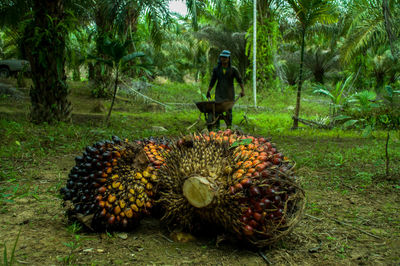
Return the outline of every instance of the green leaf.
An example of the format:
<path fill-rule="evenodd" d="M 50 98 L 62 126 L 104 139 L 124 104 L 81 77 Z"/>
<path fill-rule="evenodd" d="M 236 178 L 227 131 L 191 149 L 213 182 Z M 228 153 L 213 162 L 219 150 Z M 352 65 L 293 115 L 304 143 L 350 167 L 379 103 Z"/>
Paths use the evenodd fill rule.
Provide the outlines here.
<path fill-rule="evenodd" d="M 326 89 L 320 88 L 315 90 L 314 89 L 313 93 L 320 93 L 325 95 L 333 99 L 334 98 L 333 95 Z"/>
<path fill-rule="evenodd" d="M 14 242 L 13 248 L 11 252 L 10 259 L 11 260 L 8 260 L 7 255 L 7 250 L 5 242 L 4 244 L 3 260 L 4 266 L 13 265 L 15 258 L 15 252 L 16 248 L 19 238 L 22 228 L 19 231 L 15 241 Z"/>
<path fill-rule="evenodd" d="M 358 122 L 360 120 L 350 120 L 346 121 L 343 125 L 344 128 L 347 128 L 352 126 Z"/>
<path fill-rule="evenodd" d="M 367 137 L 371 135 L 372 131 L 372 127 L 373 126 L 369 125 L 363 129 L 362 135 L 363 137 Z"/>
<path fill-rule="evenodd" d="M 127 62 L 132 60 L 136 58 L 145 56 L 145 54 L 141 52 L 136 52 L 134 53 L 133 53 L 123 56 L 122 59 L 123 62 Z"/>
<path fill-rule="evenodd" d="M 12 264 L 14 260 L 14 257 L 16 248 L 19 238 L 22 228 L 21 228 L 18 233 L 16 240 L 15 240 L 11 255 L 10 262 L 10 264 Z"/>
<path fill-rule="evenodd" d="M 352 81 L 354 73 L 353 73 L 347 77 L 344 82 L 342 88 L 343 86 L 343 90 L 347 88 L 348 87 L 350 82 Z"/>
<path fill-rule="evenodd" d="M 21 146 L 21 143 L 19 141 L 15 141 L 16 145 Z"/>
<path fill-rule="evenodd" d="M 247 145 L 251 143 L 252 141 L 252 139 L 243 139 L 233 142 L 231 146 L 229 147 L 232 148 L 242 145 Z"/>
<path fill-rule="evenodd" d="M 389 115 L 383 115 L 379 117 L 380 121 L 385 124 L 389 124 L 390 120 L 391 119 L 387 116 Z"/>
<path fill-rule="evenodd" d="M 350 119 L 351 117 L 352 116 L 344 115 L 339 115 L 335 117 L 334 120 L 338 120 L 336 121 Z"/>
<path fill-rule="evenodd" d="M 386 86 L 385 88 L 387 93 L 390 98 L 394 97 L 393 96 L 393 90 L 391 86 Z"/>

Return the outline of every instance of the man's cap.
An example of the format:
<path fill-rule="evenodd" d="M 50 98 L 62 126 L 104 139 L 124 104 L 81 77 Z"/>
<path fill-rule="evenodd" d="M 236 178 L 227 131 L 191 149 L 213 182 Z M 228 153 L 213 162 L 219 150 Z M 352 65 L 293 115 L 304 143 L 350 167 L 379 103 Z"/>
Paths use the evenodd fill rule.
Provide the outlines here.
<path fill-rule="evenodd" d="M 223 50 L 219 56 L 222 57 L 230 57 L 231 52 L 228 50 Z"/>

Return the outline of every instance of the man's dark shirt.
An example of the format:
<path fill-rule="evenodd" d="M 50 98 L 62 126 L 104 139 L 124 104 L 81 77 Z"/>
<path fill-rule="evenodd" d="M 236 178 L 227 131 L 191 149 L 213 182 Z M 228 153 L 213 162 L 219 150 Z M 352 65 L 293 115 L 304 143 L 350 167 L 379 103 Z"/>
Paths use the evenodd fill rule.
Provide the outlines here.
<path fill-rule="evenodd" d="M 211 88 L 217 83 L 215 94 L 215 102 L 230 101 L 234 101 L 235 94 L 234 89 L 234 77 L 240 85 L 242 83 L 242 79 L 236 67 L 230 67 L 226 68 L 225 75 L 222 66 L 218 66 L 213 69 L 213 72 L 209 87 Z"/>

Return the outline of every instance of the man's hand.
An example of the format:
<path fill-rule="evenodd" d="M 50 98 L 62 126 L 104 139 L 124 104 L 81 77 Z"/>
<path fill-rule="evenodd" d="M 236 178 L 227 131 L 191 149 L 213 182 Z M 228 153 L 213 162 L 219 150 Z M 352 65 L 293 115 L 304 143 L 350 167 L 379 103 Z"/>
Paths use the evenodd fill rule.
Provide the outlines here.
<path fill-rule="evenodd" d="M 206 97 L 208 98 L 206 99 L 210 99 L 211 97 L 210 91 L 207 91 Z"/>

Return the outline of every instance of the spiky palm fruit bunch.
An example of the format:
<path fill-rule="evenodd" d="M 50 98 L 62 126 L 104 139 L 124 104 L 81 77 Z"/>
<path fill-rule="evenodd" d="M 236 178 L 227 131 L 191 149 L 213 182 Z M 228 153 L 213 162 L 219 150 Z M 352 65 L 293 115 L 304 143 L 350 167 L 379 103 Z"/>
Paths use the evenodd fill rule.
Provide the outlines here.
<path fill-rule="evenodd" d="M 172 227 L 176 226 L 183 227 L 191 231 L 199 227 L 203 224 L 213 224 L 223 228 L 237 237 L 257 246 L 265 246 L 274 242 L 291 231 L 301 215 L 304 205 L 304 191 L 296 184 L 293 170 L 293 164 L 275 148 L 273 144 L 265 139 L 237 133 L 229 130 L 200 135 L 189 135 L 178 140 L 166 158 L 166 165 L 161 168 L 159 173 L 160 181 L 158 185 L 159 201 L 164 211 L 163 222 Z"/>
<path fill-rule="evenodd" d="M 93 230 L 116 229 L 125 229 L 136 225 L 142 216 L 148 214 L 154 203 L 155 187 L 158 180 L 157 175 L 157 169 L 164 163 L 161 156 L 157 161 L 150 159 L 156 156 L 160 156 L 168 149 L 165 143 L 158 143 L 154 140 L 148 140 L 133 142 L 123 141 L 114 136 L 112 141 L 101 141 L 87 147 L 83 155 L 75 158 L 76 164 L 70 172 L 66 187 L 61 189 L 68 216 L 71 220 L 78 220 Z"/>

